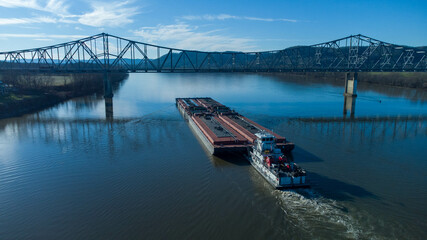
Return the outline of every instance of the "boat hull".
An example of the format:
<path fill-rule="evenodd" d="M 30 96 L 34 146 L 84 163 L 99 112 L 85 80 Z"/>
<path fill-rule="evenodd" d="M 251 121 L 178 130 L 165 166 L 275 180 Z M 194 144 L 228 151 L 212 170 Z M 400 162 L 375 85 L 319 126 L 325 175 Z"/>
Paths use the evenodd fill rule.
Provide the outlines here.
<path fill-rule="evenodd" d="M 306 181 L 306 176 L 296 177 L 286 177 L 286 180 L 283 176 L 279 178 L 272 173 L 269 169 L 254 160 L 252 155 L 250 153 L 247 158 L 248 160 L 251 164 L 264 179 L 271 184 L 274 188 L 279 189 L 300 188 L 307 188 L 310 186 L 309 185 Z"/>

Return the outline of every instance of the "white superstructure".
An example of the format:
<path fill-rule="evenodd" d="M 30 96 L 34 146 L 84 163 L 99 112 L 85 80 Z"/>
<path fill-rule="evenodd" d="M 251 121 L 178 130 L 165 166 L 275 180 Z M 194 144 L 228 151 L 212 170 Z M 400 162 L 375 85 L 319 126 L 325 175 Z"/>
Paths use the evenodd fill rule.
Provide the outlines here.
<path fill-rule="evenodd" d="M 294 163 L 289 160 L 282 152 L 280 148 L 276 147 L 276 143 L 274 135 L 264 131 L 255 134 L 257 138 L 254 143 L 254 146 L 249 149 L 248 159 L 258 172 L 269 182 L 276 188 L 297 187 L 308 186 L 306 182 L 306 172 Z"/>

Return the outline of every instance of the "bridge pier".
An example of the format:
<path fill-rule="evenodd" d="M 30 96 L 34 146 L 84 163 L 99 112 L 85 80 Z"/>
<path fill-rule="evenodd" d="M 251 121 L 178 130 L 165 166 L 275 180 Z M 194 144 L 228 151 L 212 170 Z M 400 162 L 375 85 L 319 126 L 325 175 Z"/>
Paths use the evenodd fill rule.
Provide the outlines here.
<path fill-rule="evenodd" d="M 103 83 L 104 87 L 104 93 L 105 109 L 106 119 L 108 120 L 112 120 L 113 118 L 113 97 L 114 95 L 112 90 L 112 86 L 111 79 L 109 76 L 108 72 L 104 72 L 104 79 Z"/>
<path fill-rule="evenodd" d="M 344 96 L 348 96 L 357 97 L 357 80 L 358 74 L 359 73 L 355 72 L 352 74 L 348 72 L 345 76 L 345 87 Z"/>
<path fill-rule="evenodd" d="M 103 84 L 104 86 L 104 98 L 112 98 L 113 96 L 112 86 L 111 79 L 108 72 L 104 72 Z"/>
<path fill-rule="evenodd" d="M 347 116 L 347 112 L 350 112 L 350 118 L 353 119 L 355 114 L 355 110 L 356 96 L 344 96 L 344 106 L 343 111 L 344 119 Z"/>

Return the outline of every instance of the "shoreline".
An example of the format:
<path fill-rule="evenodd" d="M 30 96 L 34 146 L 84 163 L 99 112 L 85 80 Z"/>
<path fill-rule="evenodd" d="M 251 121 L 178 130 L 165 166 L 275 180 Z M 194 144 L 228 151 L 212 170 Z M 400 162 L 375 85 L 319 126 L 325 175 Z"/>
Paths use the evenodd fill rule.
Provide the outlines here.
<path fill-rule="evenodd" d="M 29 88 L 25 89 L 19 88 L 17 90 L 11 91 L 3 95 L 0 95 L 0 120 L 3 119 L 23 116 L 23 115 L 37 112 L 74 98 L 86 96 L 93 94 L 102 93 L 104 89 L 103 82 L 103 75 L 88 75 L 76 76 L 70 75 L 65 77 L 67 77 L 68 83 L 63 85 L 49 86 L 50 87 Z M 118 85 L 127 78 L 127 74 L 111 75 L 112 84 L 114 89 L 118 88 Z M 23 76 L 14 77 L 9 77 L 10 82 L 17 82 L 22 80 Z M 48 75 L 41 75 L 40 77 L 44 82 L 45 80 L 53 77 Z"/>
<path fill-rule="evenodd" d="M 78 97 L 86 96 L 91 94 L 95 94 L 96 92 L 77 93 L 67 92 L 63 92 L 49 93 L 38 93 L 34 92 L 25 94 L 9 94 L 9 96 L 4 96 L 0 97 L 0 119 L 4 119 L 8 118 L 19 117 L 28 114 L 34 113 L 53 106 L 71 99 Z M 7 100 L 3 102 L 4 98 L 13 98 L 13 100 Z"/>
<path fill-rule="evenodd" d="M 358 78 L 358 83 L 370 84 L 375 85 L 381 86 L 396 87 L 400 87 L 412 89 L 420 89 L 427 90 L 427 72 L 360 72 Z M 282 73 L 260 73 L 265 75 L 274 76 L 278 78 L 298 80 L 306 80 L 324 83 L 340 84 L 344 84 L 344 72 L 284 72 Z"/>

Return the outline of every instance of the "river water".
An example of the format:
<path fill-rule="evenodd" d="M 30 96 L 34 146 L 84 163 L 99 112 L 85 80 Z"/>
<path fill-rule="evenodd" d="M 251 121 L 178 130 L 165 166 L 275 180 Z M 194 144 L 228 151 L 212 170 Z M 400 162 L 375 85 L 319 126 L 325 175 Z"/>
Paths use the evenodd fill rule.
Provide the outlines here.
<path fill-rule="evenodd" d="M 350 109 L 344 117 L 343 85 L 332 85 L 306 80 L 280 79 L 272 76 L 249 74 L 148 74 L 132 74 L 114 90 L 113 115 L 106 116 L 104 98 L 98 95 L 74 99 L 42 111 L 17 118 L 0 120 L 0 239 L 425 239 L 427 234 L 427 92 L 397 88 L 359 85 L 353 116 Z M 209 155 L 192 132 L 174 105 L 175 97 L 209 96 L 296 143 L 293 159 L 307 170 L 311 188 L 295 190 L 275 190 L 240 156 L 216 157 Z"/>

